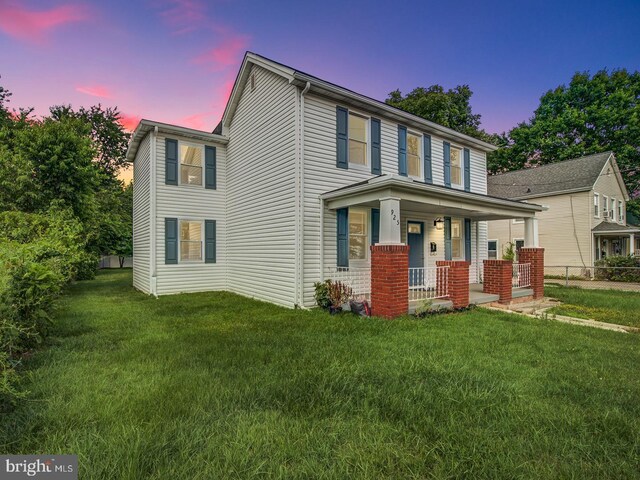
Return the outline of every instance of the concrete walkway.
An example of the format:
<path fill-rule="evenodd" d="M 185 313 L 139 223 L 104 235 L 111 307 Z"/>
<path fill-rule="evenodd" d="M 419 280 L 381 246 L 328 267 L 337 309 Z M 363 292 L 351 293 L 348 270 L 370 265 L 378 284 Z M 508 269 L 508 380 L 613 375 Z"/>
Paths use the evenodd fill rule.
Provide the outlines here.
<path fill-rule="evenodd" d="M 482 305 L 482 308 L 486 308 L 491 310 L 522 315 L 532 318 L 554 320 L 566 323 L 596 328 L 623 333 L 640 333 L 640 328 L 608 323 L 589 319 L 583 319 L 579 318 L 547 313 L 548 310 L 562 303 L 561 301 L 546 297 L 542 299 L 524 303 L 509 305 L 503 305 L 498 303 L 494 303 L 487 305 Z"/>

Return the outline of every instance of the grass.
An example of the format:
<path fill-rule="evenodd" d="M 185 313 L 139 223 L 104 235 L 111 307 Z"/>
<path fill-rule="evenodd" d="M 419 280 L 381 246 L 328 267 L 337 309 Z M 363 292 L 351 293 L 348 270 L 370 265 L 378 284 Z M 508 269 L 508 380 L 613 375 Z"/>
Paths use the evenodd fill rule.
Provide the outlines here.
<path fill-rule="evenodd" d="M 555 298 L 565 303 L 549 310 L 549 314 L 556 314 L 596 320 L 604 322 L 636 327 L 640 327 L 640 293 L 615 290 L 605 290 L 583 289 L 576 287 L 566 287 L 551 284 L 545 286 L 545 295 Z"/>
<path fill-rule="evenodd" d="M 76 283 L 57 315 L 55 337 L 29 361 L 31 399 L 13 413 L 0 418 L 0 446 L 7 453 L 78 453 L 81 479 L 338 478 L 638 478 L 640 470 L 640 337 L 481 310 L 417 320 L 409 317 L 391 321 L 344 316 L 330 316 L 320 311 L 289 310 L 226 293 L 178 295 L 154 299 L 132 290 L 130 272 L 102 272 L 96 281 Z"/>

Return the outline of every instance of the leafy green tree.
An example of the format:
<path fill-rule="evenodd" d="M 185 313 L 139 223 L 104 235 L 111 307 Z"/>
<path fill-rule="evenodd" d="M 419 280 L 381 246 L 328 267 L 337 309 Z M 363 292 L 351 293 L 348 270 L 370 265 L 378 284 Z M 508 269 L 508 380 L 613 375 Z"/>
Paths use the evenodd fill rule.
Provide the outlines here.
<path fill-rule="evenodd" d="M 530 120 L 519 124 L 502 138 L 501 148 L 488 157 L 489 171 L 496 172 L 520 169 L 529 166 L 555 162 L 609 150 L 613 151 L 630 194 L 637 197 L 640 193 L 640 115 L 640 71 L 631 73 L 623 69 L 610 72 L 602 70 L 591 76 L 588 72 L 575 74 L 568 86 L 562 85 L 546 93 L 541 97 L 539 106 Z M 637 201 L 629 206 L 637 210 Z"/>
<path fill-rule="evenodd" d="M 473 93 L 467 84 L 446 91 L 441 85 L 433 85 L 427 88 L 418 87 L 404 96 L 399 89 L 391 92 L 385 102 L 390 105 L 457 131 L 486 141 L 493 142 L 493 137 L 480 128 L 481 115 L 473 113 L 470 102 Z"/>
<path fill-rule="evenodd" d="M 58 105 L 50 108 L 51 117 L 55 120 L 63 120 L 69 118 L 79 119 L 90 126 L 90 134 L 96 154 L 94 160 L 105 174 L 114 178 L 122 167 L 127 166 L 125 157 L 130 136 L 120 122 L 121 115 L 117 108 L 103 108 L 100 104 L 89 108 L 81 107 L 75 112 L 70 105 Z"/>

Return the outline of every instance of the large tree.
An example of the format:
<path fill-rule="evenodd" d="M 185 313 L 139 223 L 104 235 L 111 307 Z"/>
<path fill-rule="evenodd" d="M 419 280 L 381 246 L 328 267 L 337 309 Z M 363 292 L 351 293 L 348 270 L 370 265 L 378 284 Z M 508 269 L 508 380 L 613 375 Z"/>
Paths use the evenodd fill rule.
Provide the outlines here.
<path fill-rule="evenodd" d="M 391 92 L 385 102 L 390 105 L 465 134 L 487 141 L 493 142 L 493 137 L 480 128 L 481 115 L 473 113 L 470 102 L 473 93 L 468 85 L 460 85 L 446 91 L 441 85 L 433 85 L 426 88 L 420 86 L 403 96 L 399 89 Z"/>
<path fill-rule="evenodd" d="M 518 125 L 502 138 L 502 147 L 489 156 L 489 169 L 494 173 L 555 162 L 590 154 L 611 150 L 615 153 L 618 164 L 630 194 L 634 197 L 640 195 L 640 120 L 640 72 L 631 73 L 624 69 L 612 71 L 601 70 L 592 76 L 588 72 L 575 74 L 568 86 L 562 85 L 546 93 L 541 97 L 539 106 L 531 119 Z"/>

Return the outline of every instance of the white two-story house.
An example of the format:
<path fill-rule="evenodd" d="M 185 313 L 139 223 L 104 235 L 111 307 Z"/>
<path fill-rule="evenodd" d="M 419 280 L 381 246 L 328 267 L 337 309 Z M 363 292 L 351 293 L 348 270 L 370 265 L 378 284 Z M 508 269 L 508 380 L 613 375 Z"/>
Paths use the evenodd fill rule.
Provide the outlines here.
<path fill-rule="evenodd" d="M 487 196 L 486 153 L 496 147 L 250 52 L 246 54 L 220 124 L 212 133 L 144 120 L 135 129 L 127 156 L 134 164 L 134 287 L 154 295 L 182 292 L 225 290 L 291 307 L 313 305 L 314 281 L 341 275 L 367 294 L 372 244 L 409 244 L 409 266 L 422 278 L 443 259 L 470 261 L 469 283 L 479 282 L 482 276 L 482 260 L 487 257 L 487 220 L 526 218 L 531 246 L 536 243 L 534 219 L 541 206 Z"/>

